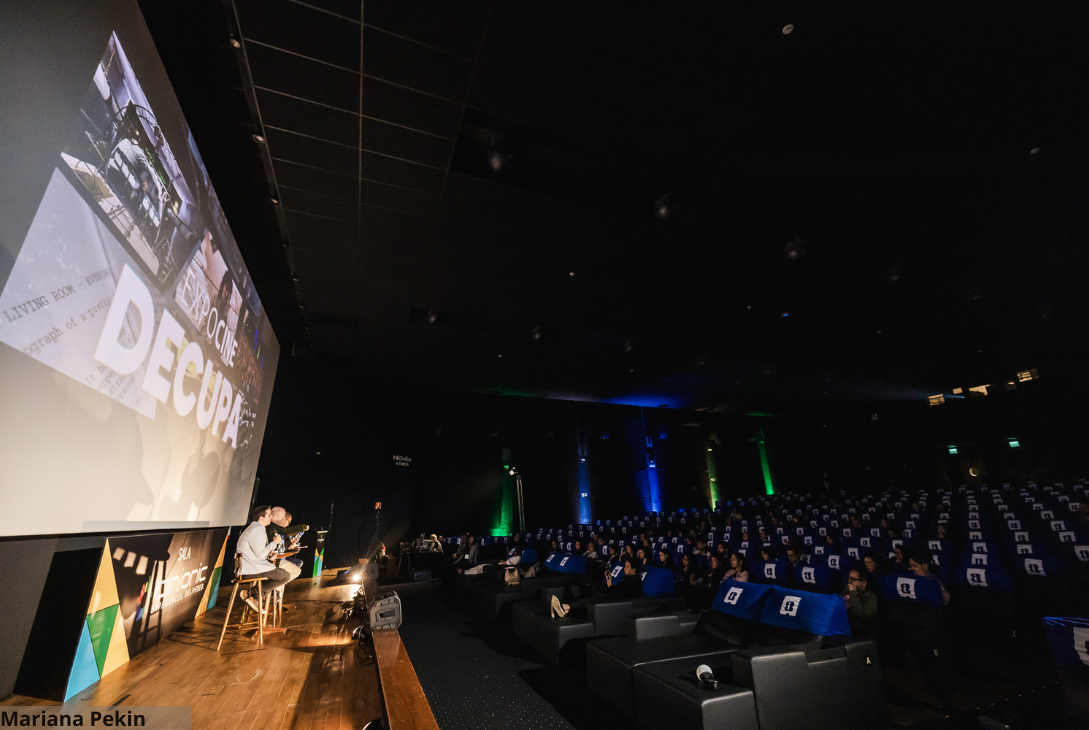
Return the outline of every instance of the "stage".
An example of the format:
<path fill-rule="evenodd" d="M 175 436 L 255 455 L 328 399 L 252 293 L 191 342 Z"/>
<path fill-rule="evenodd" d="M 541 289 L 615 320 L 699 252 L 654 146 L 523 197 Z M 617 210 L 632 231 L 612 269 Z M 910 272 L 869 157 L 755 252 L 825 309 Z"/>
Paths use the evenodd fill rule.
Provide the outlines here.
<path fill-rule="evenodd" d="M 332 579 L 324 578 L 320 582 L 298 580 L 289 585 L 284 602 L 294 607 L 283 612 L 286 632 L 266 635 L 264 647 L 252 639 L 228 635 L 219 654 L 215 652 L 230 591 L 222 587 L 217 606 L 70 699 L 66 704 L 104 706 L 191 705 L 193 728 L 232 730 L 288 728 L 323 730 L 357 730 L 381 715 L 378 681 L 373 663 L 362 665 L 351 632 L 358 620 L 345 621 L 340 602 L 349 600 L 358 586 L 332 583 Z M 61 704 L 13 695 L 0 705 L 52 705 Z"/>

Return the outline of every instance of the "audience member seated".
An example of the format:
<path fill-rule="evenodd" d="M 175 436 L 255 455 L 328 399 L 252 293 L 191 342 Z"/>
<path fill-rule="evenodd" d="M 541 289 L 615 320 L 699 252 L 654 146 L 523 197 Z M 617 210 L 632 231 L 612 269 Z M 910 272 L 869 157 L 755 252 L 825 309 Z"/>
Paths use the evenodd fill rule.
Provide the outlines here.
<path fill-rule="evenodd" d="M 727 566 L 720 562 L 717 556 L 712 556 L 707 570 L 703 577 L 702 585 L 703 597 L 708 605 L 710 601 L 717 593 L 720 585 L 727 571 Z"/>
<path fill-rule="evenodd" d="M 272 541 L 268 543 L 266 528 L 272 523 L 272 508 L 268 505 L 263 505 L 254 509 L 251 516 L 253 521 L 239 537 L 236 550 L 241 555 L 240 580 L 246 580 L 259 577 L 265 578 L 261 585 L 262 595 L 267 595 L 291 580 L 290 574 L 283 568 L 276 567 L 268 558 L 274 549 L 283 543 L 283 537 L 278 533 L 274 534 Z M 241 592 L 240 596 L 252 610 L 261 611 L 256 599 L 258 597 L 248 589 Z"/>
<path fill-rule="evenodd" d="M 642 587 L 637 559 L 632 557 L 626 557 L 623 562 L 624 568 L 621 578 L 614 583 L 611 574 L 607 574 L 605 588 L 601 589 L 600 584 L 595 585 L 589 600 L 600 598 L 607 600 L 629 600 L 637 598 L 642 594 Z M 559 596 L 553 595 L 551 601 L 552 616 L 564 617 L 573 608 L 571 604 L 561 602 Z M 586 599 L 580 602 L 585 603 Z"/>
<path fill-rule="evenodd" d="M 586 550 L 583 556 L 588 560 L 601 560 L 600 556 L 597 550 L 596 544 L 593 539 L 587 542 Z"/>
<path fill-rule="evenodd" d="M 848 576 L 848 591 L 843 597 L 846 605 L 848 617 L 853 635 L 869 638 L 875 637 L 877 631 L 878 601 L 876 590 L 869 589 L 869 576 L 865 570 L 851 569 Z"/>
<path fill-rule="evenodd" d="M 740 553 L 735 552 L 730 557 L 730 568 L 725 573 L 723 579 L 730 579 L 739 582 L 749 582 L 749 570 L 748 561 L 746 557 Z"/>
<path fill-rule="evenodd" d="M 910 566 L 904 550 L 902 546 L 897 546 L 894 550 L 894 554 L 895 556 L 890 569 L 890 573 L 898 573 L 905 574 L 911 572 Z"/>
<path fill-rule="evenodd" d="M 481 560 L 480 547 L 474 535 L 467 535 L 464 539 L 463 547 L 453 565 L 459 573 L 464 573 L 467 569 L 472 568 L 480 564 Z"/>
<path fill-rule="evenodd" d="M 885 562 L 877 552 L 870 550 L 863 556 L 863 563 L 868 574 L 871 579 L 876 582 L 879 578 L 887 572 L 885 568 Z"/>
<path fill-rule="evenodd" d="M 939 586 L 942 594 L 944 606 L 948 604 L 951 596 L 946 586 L 933 571 L 933 566 L 929 555 L 921 552 L 907 556 L 907 560 L 910 572 L 922 578 L 935 581 Z"/>

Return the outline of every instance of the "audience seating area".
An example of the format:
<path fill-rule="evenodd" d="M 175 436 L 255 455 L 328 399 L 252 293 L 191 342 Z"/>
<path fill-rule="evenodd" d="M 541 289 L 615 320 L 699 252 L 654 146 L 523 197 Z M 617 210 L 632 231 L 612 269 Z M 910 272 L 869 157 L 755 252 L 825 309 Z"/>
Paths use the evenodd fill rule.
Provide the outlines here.
<path fill-rule="evenodd" d="M 515 635 L 555 664 L 585 664 L 588 687 L 641 727 L 812 728 L 888 726 L 880 658 L 921 674 L 939 695 L 948 689 L 949 670 L 960 644 L 1014 640 L 1019 634 L 1041 636 L 1044 616 L 1073 615 L 1089 598 L 1089 516 L 1085 480 L 1073 483 L 984 486 L 897 492 L 861 497 L 789 494 L 727 502 L 714 510 L 686 510 L 540 529 L 528 536 L 478 537 L 487 561 L 521 556 L 516 567 L 488 566 L 477 575 L 450 575 L 454 586 L 469 593 L 486 616 L 513 621 Z M 622 578 L 617 556 L 629 546 L 655 555 L 639 569 L 644 595 L 634 599 L 612 600 L 596 589 L 605 573 Z M 852 633 L 843 596 L 853 569 L 868 579 L 866 589 L 878 594 L 878 620 Z M 749 560 L 749 582 L 737 582 L 707 569 L 720 544 Z M 685 557 L 715 584 L 693 589 L 679 569 Z M 701 663 L 712 667 L 718 687 L 701 684 L 694 671 Z M 552 596 L 575 603 L 566 617 L 551 615 Z M 459 538 L 447 538 L 445 549 L 457 556 Z M 599 555 L 586 558 L 586 542 L 593 540 Z M 516 569 L 529 575 L 512 584 L 508 575 Z"/>

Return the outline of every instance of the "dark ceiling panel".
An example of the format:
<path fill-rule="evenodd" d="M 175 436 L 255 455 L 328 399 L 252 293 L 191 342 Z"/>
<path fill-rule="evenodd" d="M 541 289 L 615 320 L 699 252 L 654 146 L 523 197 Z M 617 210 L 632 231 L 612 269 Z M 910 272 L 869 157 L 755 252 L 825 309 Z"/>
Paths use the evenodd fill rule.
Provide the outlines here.
<path fill-rule="evenodd" d="M 411 4 L 398 0 L 367 0 L 365 6 L 365 24 L 439 48 L 467 59 L 473 59 L 480 44 L 492 0 L 474 0 L 452 3 L 441 0 L 416 0 Z"/>
<path fill-rule="evenodd" d="M 358 227 L 355 223 L 324 218 L 296 211 L 284 210 L 292 250 L 301 249 L 328 253 L 337 252 L 353 252 L 358 246 Z"/>
<path fill-rule="evenodd" d="M 418 132 L 402 127 L 363 117 L 362 148 L 368 150 L 377 150 L 389 156 L 438 168 L 445 169 L 449 161 L 454 145 L 453 141 Z"/>
<path fill-rule="evenodd" d="M 451 387 L 498 387 L 593 397 L 621 397 L 633 388 L 681 393 L 692 403 L 764 410 L 878 391 L 916 398 L 923 390 L 1009 376 L 1008 369 L 1056 361 L 1086 347 L 1089 267 L 1079 247 L 1089 223 L 1084 194 L 1089 181 L 1089 56 L 1080 37 L 1085 8 L 1030 0 L 1009 13 L 980 14 L 973 4 L 852 3 L 824 9 L 790 2 L 687 4 L 370 0 L 357 24 L 361 3 L 344 0 L 237 0 L 245 50 L 230 51 L 224 23 L 212 23 L 184 54 L 167 29 L 155 38 L 182 60 L 168 67 L 213 177 L 231 173 L 223 204 L 239 236 L 282 257 L 260 146 L 248 138 L 263 123 L 299 282 L 255 264 L 254 279 L 270 273 L 261 296 L 281 296 L 280 310 L 312 314 L 321 325 L 318 354 L 351 352 L 365 374 L 396 373 Z M 214 73 L 246 52 L 262 122 L 252 118 L 234 67 Z M 488 167 L 489 146 L 501 138 L 514 154 L 502 171 Z M 464 327 L 421 327 L 419 313 L 433 308 Z M 672 193 L 677 210 L 666 224 L 655 219 L 655 199 Z M 539 323 L 549 333 L 538 347 L 525 334 Z M 698 354 L 709 356 L 714 367 L 693 369 Z"/>
<path fill-rule="evenodd" d="M 398 211 L 413 213 L 428 213 L 432 211 L 437 202 L 437 196 L 366 180 L 361 180 L 361 201 L 366 205 Z"/>
<path fill-rule="evenodd" d="M 296 54 L 352 70 L 359 70 L 359 25 L 290 0 L 235 0 L 243 37 Z"/>
<path fill-rule="evenodd" d="M 350 20 L 359 21 L 360 19 L 362 0 L 305 0 L 307 5 Z"/>
<path fill-rule="evenodd" d="M 255 85 L 348 111 L 356 111 L 359 107 L 359 76 L 357 72 L 338 68 L 255 43 L 248 43 L 246 49 L 252 78 Z"/>
<path fill-rule="evenodd" d="M 458 102 L 466 98 L 474 63 L 468 60 L 409 41 L 369 27 L 364 27 L 364 52 L 363 73 L 369 76 L 387 80 L 452 101 Z"/>
<path fill-rule="evenodd" d="M 364 115 L 388 121 L 400 125 L 452 139 L 456 137 L 461 122 L 462 108 L 460 104 L 431 96 L 374 78 L 363 77 L 363 101 L 362 110 Z"/>
<path fill-rule="evenodd" d="M 278 185 L 321 194 L 354 202 L 358 201 L 358 180 L 353 176 L 348 176 L 298 164 L 277 160 L 274 165 Z"/>
<path fill-rule="evenodd" d="M 360 156 L 361 178 L 411 189 L 424 193 L 439 194 L 446 176 L 446 171 L 371 152 L 364 150 Z"/>
<path fill-rule="evenodd" d="M 359 167 L 358 149 L 271 128 L 266 130 L 266 137 L 270 154 L 273 159 L 281 159 L 343 174 L 357 175 Z"/>
<path fill-rule="evenodd" d="M 358 201 L 332 197 L 316 193 L 281 186 L 279 189 L 281 201 L 286 210 L 302 211 L 313 215 L 354 223 L 358 220 Z"/>
<path fill-rule="evenodd" d="M 259 88 L 255 90 L 264 125 L 275 127 L 346 145 L 357 146 L 359 142 L 359 115 L 335 109 L 293 97 Z"/>

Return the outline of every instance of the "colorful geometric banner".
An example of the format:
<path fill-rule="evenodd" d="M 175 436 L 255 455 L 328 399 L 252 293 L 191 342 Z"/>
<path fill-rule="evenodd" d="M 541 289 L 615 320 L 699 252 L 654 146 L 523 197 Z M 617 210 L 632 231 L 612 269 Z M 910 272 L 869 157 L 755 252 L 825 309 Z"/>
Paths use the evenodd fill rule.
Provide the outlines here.
<path fill-rule="evenodd" d="M 227 536 L 226 530 L 114 537 L 106 540 L 64 696 L 67 700 L 107 675 L 185 623 L 214 607 L 224 564 Z M 220 548 L 214 566 L 208 564 L 216 545 Z"/>

